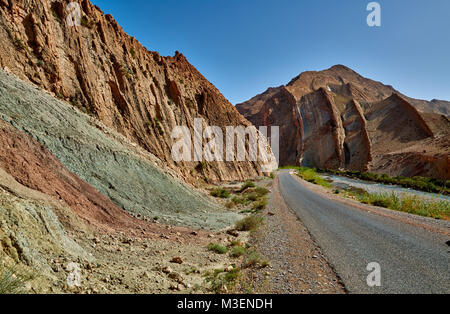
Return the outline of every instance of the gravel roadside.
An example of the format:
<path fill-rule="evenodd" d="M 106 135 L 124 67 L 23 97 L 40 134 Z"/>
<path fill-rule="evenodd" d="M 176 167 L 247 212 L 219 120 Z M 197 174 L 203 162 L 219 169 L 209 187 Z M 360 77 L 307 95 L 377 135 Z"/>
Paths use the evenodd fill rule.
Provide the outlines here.
<path fill-rule="evenodd" d="M 270 266 L 266 268 L 248 270 L 240 287 L 247 287 L 245 292 L 279 294 L 339 294 L 346 293 L 345 287 L 323 256 L 320 249 L 315 243 L 308 231 L 297 217 L 286 205 L 278 189 L 278 180 L 276 176 L 271 187 L 272 191 L 267 209 L 263 213 L 266 222 L 251 236 L 251 245 L 258 249 L 263 257 L 270 261 Z"/>

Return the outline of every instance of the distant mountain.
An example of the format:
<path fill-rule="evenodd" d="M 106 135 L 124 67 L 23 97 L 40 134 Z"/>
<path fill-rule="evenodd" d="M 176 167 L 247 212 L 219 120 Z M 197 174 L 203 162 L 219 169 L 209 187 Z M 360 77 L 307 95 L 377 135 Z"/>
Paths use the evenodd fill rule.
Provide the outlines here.
<path fill-rule="evenodd" d="M 237 106 L 239 112 L 256 126 L 280 125 L 281 139 L 280 165 L 296 164 L 313 167 L 328 168 L 341 168 L 409 176 L 419 175 L 450 179 L 450 122 L 448 118 L 450 111 L 450 102 L 437 100 L 429 101 L 413 99 L 401 94 L 392 87 L 363 77 L 349 68 L 342 65 L 337 65 L 326 70 L 317 72 L 313 71 L 300 74 L 285 86 L 270 89 Z"/>

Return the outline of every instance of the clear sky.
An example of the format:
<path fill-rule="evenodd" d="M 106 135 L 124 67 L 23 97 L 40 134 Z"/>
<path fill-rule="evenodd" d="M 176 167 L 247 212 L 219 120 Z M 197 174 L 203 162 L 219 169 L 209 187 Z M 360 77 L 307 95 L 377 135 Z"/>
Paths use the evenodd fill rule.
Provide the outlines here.
<path fill-rule="evenodd" d="M 322 70 L 337 64 L 345 64 L 364 76 L 392 85 L 401 92 L 412 97 L 430 100 L 434 98 L 450 101 L 450 0 L 380 0 L 382 25 L 378 28 L 369 28 L 366 22 L 367 15 L 366 6 L 371 0 L 150 0 L 90 0 L 105 12 L 112 14 L 128 34 L 135 37 L 146 47 L 163 55 L 173 55 L 177 49 L 234 104 L 242 102 L 272 87 L 286 84 L 294 77 L 306 70 Z"/>

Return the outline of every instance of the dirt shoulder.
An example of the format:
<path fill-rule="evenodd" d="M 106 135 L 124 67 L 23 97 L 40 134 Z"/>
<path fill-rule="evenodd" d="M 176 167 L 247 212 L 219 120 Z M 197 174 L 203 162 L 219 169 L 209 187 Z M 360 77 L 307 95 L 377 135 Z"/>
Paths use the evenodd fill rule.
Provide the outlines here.
<path fill-rule="evenodd" d="M 258 230 L 252 233 L 250 242 L 261 254 L 265 258 L 270 261 L 270 267 L 245 271 L 245 277 L 242 281 L 241 286 L 246 292 L 278 294 L 341 294 L 347 292 L 340 280 L 326 260 L 307 230 L 298 218 L 285 203 L 278 188 L 278 178 L 274 178 L 271 188 L 272 192 L 267 209 L 263 211 L 265 222 Z"/>

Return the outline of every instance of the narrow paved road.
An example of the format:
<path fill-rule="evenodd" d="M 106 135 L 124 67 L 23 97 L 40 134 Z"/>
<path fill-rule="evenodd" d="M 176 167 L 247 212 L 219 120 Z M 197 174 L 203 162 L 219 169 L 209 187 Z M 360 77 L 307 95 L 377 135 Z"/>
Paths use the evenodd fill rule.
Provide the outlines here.
<path fill-rule="evenodd" d="M 388 218 L 372 212 L 367 212 L 332 200 L 307 188 L 290 175 L 288 171 L 282 171 L 278 174 L 280 190 L 287 204 L 298 216 L 321 248 L 325 256 L 341 278 L 350 293 L 450 293 L 450 248 L 446 243 L 450 238 L 401 221 L 393 218 Z M 367 278 L 370 272 L 366 270 L 368 263 L 377 262 L 381 267 L 381 287 L 368 287 Z"/>

